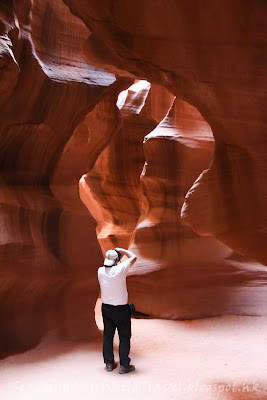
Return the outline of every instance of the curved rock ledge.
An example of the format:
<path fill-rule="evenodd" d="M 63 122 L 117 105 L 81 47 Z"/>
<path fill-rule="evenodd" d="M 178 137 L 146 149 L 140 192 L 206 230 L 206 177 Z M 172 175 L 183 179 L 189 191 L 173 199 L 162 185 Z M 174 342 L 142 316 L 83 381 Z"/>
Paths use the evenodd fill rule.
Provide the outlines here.
<path fill-rule="evenodd" d="M 99 293 L 96 271 L 102 261 L 103 252 L 111 246 L 131 246 L 139 257 L 128 279 L 130 298 L 136 305 L 137 310 L 158 318 L 191 319 L 221 314 L 266 315 L 266 156 L 266 0 L 214 0 L 206 8 L 200 0 L 170 1 L 80 0 L 14 0 L 2 2 L 0 8 L 0 251 L 1 268 L 0 279 L 1 354 L 33 347 L 47 330 L 55 327 L 62 338 L 94 340 L 100 333 L 94 321 L 94 306 Z"/>

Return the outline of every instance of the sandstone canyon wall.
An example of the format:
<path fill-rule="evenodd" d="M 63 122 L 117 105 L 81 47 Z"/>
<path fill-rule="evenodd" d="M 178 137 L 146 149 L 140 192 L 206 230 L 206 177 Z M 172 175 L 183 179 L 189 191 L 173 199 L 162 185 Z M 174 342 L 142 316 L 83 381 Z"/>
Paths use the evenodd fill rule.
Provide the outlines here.
<path fill-rule="evenodd" d="M 0 164 L 1 168 L 0 251 L 1 269 L 0 286 L 1 354 L 34 346 L 46 330 L 56 327 L 63 338 L 92 340 L 99 335 L 94 319 L 94 306 L 99 293 L 96 271 L 106 250 L 114 246 L 130 246 L 138 255 L 138 260 L 128 277 L 129 299 L 135 303 L 138 310 L 155 317 L 182 319 L 234 313 L 239 314 L 266 315 L 266 161 L 266 13 L 267 3 L 262 0 L 171 1 L 77 0 L 15 0 L 2 2 L 0 8 Z"/>

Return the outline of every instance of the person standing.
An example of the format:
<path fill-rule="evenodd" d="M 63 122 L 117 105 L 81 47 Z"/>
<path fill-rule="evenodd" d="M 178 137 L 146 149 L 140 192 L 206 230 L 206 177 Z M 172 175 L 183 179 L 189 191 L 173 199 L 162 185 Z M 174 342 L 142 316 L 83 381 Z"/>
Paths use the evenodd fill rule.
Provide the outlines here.
<path fill-rule="evenodd" d="M 112 371 L 115 367 L 114 362 L 113 341 L 116 328 L 117 328 L 119 337 L 119 348 L 120 368 L 118 372 L 122 374 L 134 371 L 136 366 L 130 364 L 131 358 L 129 358 L 131 333 L 131 314 L 128 305 L 128 293 L 126 283 L 126 276 L 131 266 L 135 263 L 137 256 L 130 251 L 118 247 L 113 250 L 108 250 L 105 255 L 104 266 L 98 268 L 98 280 L 100 285 L 102 305 L 101 308 L 104 326 L 103 339 L 103 356 L 107 371 Z M 125 261 L 120 262 L 122 254 L 128 257 Z"/>

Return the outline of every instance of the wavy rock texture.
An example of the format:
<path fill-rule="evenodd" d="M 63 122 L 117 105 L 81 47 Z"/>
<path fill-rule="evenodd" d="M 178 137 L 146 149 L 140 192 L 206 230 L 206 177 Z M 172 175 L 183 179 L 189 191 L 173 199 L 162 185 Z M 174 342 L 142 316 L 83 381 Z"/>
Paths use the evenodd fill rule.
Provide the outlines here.
<path fill-rule="evenodd" d="M 214 139 L 210 128 L 196 109 L 180 99 L 175 99 L 157 87 L 143 86 L 139 83 L 129 88 L 121 111 L 123 124 L 106 149 L 102 152 L 94 166 L 80 181 L 80 193 L 82 199 L 98 223 L 97 232 L 103 252 L 112 247 L 123 244 L 127 247 L 133 240 L 132 249 L 139 257 L 128 277 L 129 293 L 138 310 L 157 317 L 181 319 L 233 313 L 252 314 L 264 314 L 266 290 L 264 283 L 267 276 L 264 267 L 244 257 L 239 256 L 216 239 L 211 237 L 201 237 L 183 223 L 180 214 L 186 194 L 202 171 L 209 167 L 214 153 Z M 161 110 L 170 108 L 167 115 L 152 132 L 144 136 L 144 127 L 151 127 L 147 120 L 157 113 L 158 104 L 152 100 L 165 96 L 165 102 L 161 104 Z M 161 119 L 162 115 L 154 121 L 154 126 Z M 263 284 L 263 288 L 258 287 L 260 280 Z"/>
<path fill-rule="evenodd" d="M 99 334 L 94 322 L 94 308 L 99 289 L 95 272 L 97 267 L 102 261 L 102 256 L 95 232 L 96 221 L 90 216 L 78 197 L 78 181 L 82 174 L 88 170 L 88 159 L 85 165 L 78 147 L 76 157 L 71 153 L 73 169 L 68 163 L 64 150 L 70 139 L 74 141 L 83 135 L 87 117 L 98 103 L 98 107 L 90 117 L 92 123 L 97 124 L 97 113 L 101 107 L 101 121 L 106 107 L 107 120 L 113 112 L 118 94 L 125 86 L 125 80 L 116 80 L 115 76 L 88 64 L 79 55 L 83 41 L 90 33 L 84 24 L 70 13 L 68 8 L 60 1 L 38 2 L 13 2 L 13 8 L 3 7 L 1 60 L 3 67 L 1 78 L 7 83 L 1 87 L 0 136 L 1 194 L 1 245 L 0 249 L 1 267 L 0 293 L 1 303 L 1 352 L 30 347 L 37 343 L 43 332 L 52 327 L 59 327 L 62 337 L 91 339 Z M 91 148 L 91 163 L 106 141 L 106 136 L 97 145 L 97 140 L 90 146 L 86 132 L 85 145 Z"/>
<path fill-rule="evenodd" d="M 104 251 L 111 246 L 131 246 L 140 255 L 129 279 L 129 293 L 140 311 L 162 318 L 192 318 L 228 313 L 266 315 L 266 273 L 262 264 L 267 264 L 266 248 L 266 138 L 266 2 L 262 0 L 217 0 L 206 3 L 200 0 L 176 1 L 73 0 L 12 0 L 0 4 L 0 166 L 1 170 L 0 247 L 1 272 L 0 279 L 0 333 L 1 353 L 33 347 L 47 329 L 57 327 L 63 337 L 74 339 L 94 339 L 99 333 L 95 324 L 93 310 L 99 291 L 96 273 Z"/>
<path fill-rule="evenodd" d="M 113 246 L 120 245 L 128 248 L 133 239 L 134 232 L 139 220 L 146 214 L 148 205 L 142 191 L 140 179 L 145 160 L 143 145 L 143 138 L 156 127 L 159 120 L 167 112 L 173 98 L 165 89 L 155 86 L 152 90 L 148 82 L 141 81 L 132 85 L 122 99 L 120 114 L 122 118 L 122 123 L 109 145 L 98 158 L 93 168 L 81 179 L 80 186 L 81 198 L 98 223 L 97 236 L 103 252 Z M 161 98 L 160 109 L 153 106 L 159 96 Z"/>
<path fill-rule="evenodd" d="M 139 253 L 139 258 L 133 269 L 129 282 L 129 290 L 137 309 L 145 313 L 163 318 L 188 319 L 221 314 L 262 314 L 266 305 L 266 272 L 263 266 L 237 254 L 213 237 L 201 237 L 189 227 L 184 225 L 180 215 L 185 195 L 201 172 L 209 167 L 214 151 L 214 141 L 210 128 L 195 108 L 179 99 L 175 99 L 171 109 L 165 119 L 158 125 L 156 129 L 145 137 L 144 147 L 146 159 L 146 166 L 141 179 L 144 194 L 149 204 L 148 212 L 145 219 L 137 226 L 133 245 L 133 249 Z"/>
<path fill-rule="evenodd" d="M 172 93 L 196 107 L 212 128 L 216 144 L 215 154 L 210 168 L 188 195 L 183 212 L 183 219 L 200 234 L 216 236 L 228 246 L 239 252 L 260 262 L 266 264 L 266 186 L 263 190 L 266 169 L 265 165 L 266 141 L 265 137 L 266 125 L 266 16 L 266 2 L 262 0 L 253 2 L 240 0 L 215 1 L 210 4 L 205 4 L 201 1 L 178 2 L 174 0 L 167 2 L 150 0 L 145 2 L 139 0 L 131 3 L 119 0 L 115 4 L 108 0 L 87 2 L 86 0 L 64 0 L 74 14 L 80 17 L 92 32 L 83 51 L 89 54 L 97 65 L 105 67 L 109 70 L 126 71 L 138 76 L 143 76 L 151 82 L 157 82 L 164 86 Z"/>

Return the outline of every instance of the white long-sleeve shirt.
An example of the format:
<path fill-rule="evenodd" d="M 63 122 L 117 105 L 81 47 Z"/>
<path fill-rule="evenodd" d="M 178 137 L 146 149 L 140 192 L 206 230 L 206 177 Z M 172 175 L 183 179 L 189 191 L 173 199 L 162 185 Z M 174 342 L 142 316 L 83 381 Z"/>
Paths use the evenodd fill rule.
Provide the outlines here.
<path fill-rule="evenodd" d="M 101 293 L 101 297 L 102 303 L 114 305 L 124 305 L 128 303 L 128 293 L 126 283 L 126 276 L 129 269 L 131 265 L 129 259 L 128 259 L 120 263 L 111 267 L 107 267 L 103 266 L 98 268 L 98 280 L 100 285 Z"/>

